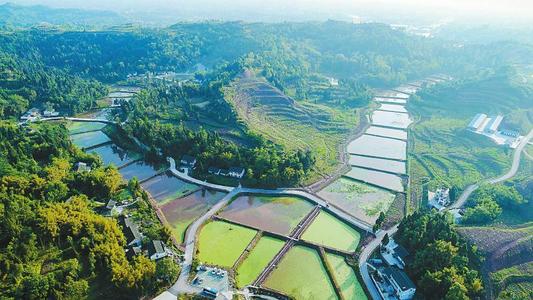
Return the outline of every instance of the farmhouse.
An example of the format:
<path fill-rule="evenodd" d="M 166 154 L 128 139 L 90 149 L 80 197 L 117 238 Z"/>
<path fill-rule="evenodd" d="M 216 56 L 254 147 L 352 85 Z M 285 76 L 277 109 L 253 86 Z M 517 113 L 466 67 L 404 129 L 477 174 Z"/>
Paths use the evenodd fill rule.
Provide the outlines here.
<path fill-rule="evenodd" d="M 77 162 L 74 166 L 75 171 L 78 172 L 90 172 L 91 170 L 91 168 L 84 162 Z"/>
<path fill-rule="evenodd" d="M 59 116 L 59 112 L 58 112 L 53 109 L 49 110 L 44 110 L 43 114 L 45 118 L 46 117 L 55 117 Z"/>
<path fill-rule="evenodd" d="M 127 246 L 141 246 L 143 236 L 142 235 L 139 230 L 137 225 L 131 221 L 128 217 L 123 216 L 119 216 L 119 223 L 122 227 L 123 232 L 126 239 L 126 242 Z"/>
<path fill-rule="evenodd" d="M 241 167 L 231 167 L 228 172 L 228 176 L 231 177 L 239 179 L 242 179 L 245 173 L 245 169 Z"/>
<path fill-rule="evenodd" d="M 405 259 L 409 254 L 407 250 L 403 246 L 399 245 L 392 239 L 390 239 L 387 245 L 381 246 L 381 255 L 386 262 L 390 266 L 394 266 L 401 269 L 405 268 Z"/>
<path fill-rule="evenodd" d="M 180 163 L 182 167 L 190 168 L 194 168 L 195 165 L 197 161 L 196 162 L 196 158 L 193 157 L 188 155 L 185 155 L 181 158 Z"/>
<path fill-rule="evenodd" d="M 399 269 L 395 267 L 387 267 L 377 271 L 380 273 L 382 279 L 389 282 L 394 290 L 394 294 L 401 300 L 405 300 L 413 298 L 416 291 L 416 287 L 414 284 L 406 274 L 406 273 Z"/>
<path fill-rule="evenodd" d="M 439 188 L 433 193 L 428 191 L 428 201 L 429 205 L 440 211 L 441 210 L 442 210 L 450 204 L 450 198 L 449 194 L 450 190 L 447 188 Z"/>
<path fill-rule="evenodd" d="M 163 242 L 159 240 L 153 240 L 148 246 L 148 254 L 150 259 L 153 260 L 157 260 L 165 257 L 168 256 L 168 253 L 165 246 Z"/>
<path fill-rule="evenodd" d="M 32 108 L 22 115 L 20 119 L 22 120 L 33 121 L 40 118 L 41 117 L 40 110 L 37 108 Z"/>

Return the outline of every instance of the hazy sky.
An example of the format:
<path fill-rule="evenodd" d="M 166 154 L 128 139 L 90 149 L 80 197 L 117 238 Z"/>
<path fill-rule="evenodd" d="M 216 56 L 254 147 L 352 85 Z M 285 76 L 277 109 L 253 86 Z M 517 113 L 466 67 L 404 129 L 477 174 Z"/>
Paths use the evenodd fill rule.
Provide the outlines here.
<path fill-rule="evenodd" d="M 322 19 L 330 17 L 343 17 L 348 18 L 353 15 L 374 18 L 393 19 L 395 15 L 405 17 L 412 16 L 414 20 L 430 16 L 430 19 L 439 18 L 449 18 L 465 20 L 497 20 L 502 21 L 533 20 L 533 0 L 224 0 L 59 0 L 14 0 L 6 1 L 0 0 L 0 2 L 10 2 L 20 4 L 42 4 L 57 7 L 71 7 L 112 10 L 140 14 L 144 12 L 164 12 L 167 16 L 203 18 L 238 19 L 248 19 L 267 17 L 276 17 L 290 20 L 291 16 L 310 19 Z"/>

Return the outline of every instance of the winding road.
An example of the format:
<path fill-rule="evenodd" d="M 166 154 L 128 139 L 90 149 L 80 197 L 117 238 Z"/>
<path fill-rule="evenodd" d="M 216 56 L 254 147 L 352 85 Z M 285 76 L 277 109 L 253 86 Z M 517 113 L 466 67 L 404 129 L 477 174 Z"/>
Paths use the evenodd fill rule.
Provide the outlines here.
<path fill-rule="evenodd" d="M 499 177 L 486 180 L 482 183 L 495 184 L 507 180 L 515 176 L 519 168 L 521 159 L 521 155 L 525 147 L 528 143 L 533 137 L 533 128 L 526 137 L 525 136 L 515 150 L 513 155 L 513 159 L 511 167 L 507 173 Z M 448 210 L 461 208 L 466 202 L 472 193 L 480 187 L 480 183 L 469 186 L 465 189 L 456 202 L 451 205 Z"/>

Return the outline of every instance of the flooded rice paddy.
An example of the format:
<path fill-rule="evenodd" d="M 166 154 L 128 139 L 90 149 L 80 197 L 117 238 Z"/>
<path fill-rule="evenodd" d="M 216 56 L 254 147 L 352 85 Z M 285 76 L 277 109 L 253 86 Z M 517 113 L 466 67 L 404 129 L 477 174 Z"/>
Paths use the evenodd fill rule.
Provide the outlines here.
<path fill-rule="evenodd" d="M 407 100 L 405 99 L 389 98 L 379 97 L 375 97 L 374 100 L 381 103 L 388 103 L 404 105 L 407 104 Z"/>
<path fill-rule="evenodd" d="M 186 194 L 190 193 L 199 189 L 196 185 L 185 182 L 175 177 L 169 172 L 165 172 L 165 173 L 147 181 L 141 184 L 144 190 L 146 190 L 158 204 L 158 205 L 162 205 L 167 202 L 184 196 Z"/>
<path fill-rule="evenodd" d="M 136 176 L 139 181 L 142 181 L 155 175 L 159 172 L 160 168 L 147 163 L 143 161 L 138 161 L 127 166 L 120 169 L 119 171 L 125 180 L 129 180 Z"/>
<path fill-rule="evenodd" d="M 326 257 L 330 265 L 333 269 L 333 275 L 336 279 L 340 287 L 343 298 L 347 300 L 362 300 L 367 299 L 366 295 L 363 288 L 361 284 L 358 280 L 354 269 L 346 263 L 345 259 L 341 256 L 329 253 L 326 253 Z"/>
<path fill-rule="evenodd" d="M 380 105 L 379 110 L 390 111 L 396 112 L 407 113 L 407 109 L 404 106 L 400 105 L 388 104 L 384 103 Z"/>
<path fill-rule="evenodd" d="M 409 97 L 409 95 L 395 91 L 391 90 L 387 90 L 385 91 L 381 91 L 377 92 L 375 96 L 378 97 L 391 98 L 395 98 L 408 99 Z"/>
<path fill-rule="evenodd" d="M 326 270 L 317 251 L 303 246 L 295 246 L 284 256 L 278 266 L 265 281 L 264 286 L 284 293 L 295 299 L 337 299 L 333 285 L 330 281 Z"/>
<path fill-rule="evenodd" d="M 102 160 L 106 166 L 112 164 L 119 167 L 127 163 L 140 158 L 140 156 L 136 154 L 126 151 L 120 148 L 114 144 L 107 144 L 109 145 L 104 145 L 90 150 L 89 153 L 94 153 L 100 156 Z"/>
<path fill-rule="evenodd" d="M 326 199 L 335 206 L 339 207 L 353 216 L 370 224 L 374 224 L 380 212 L 386 212 L 394 200 L 395 195 L 388 191 L 346 178 L 342 177 L 337 180 L 318 193 L 318 195 Z"/>
<path fill-rule="evenodd" d="M 302 239 L 311 242 L 331 248 L 347 251 L 355 251 L 359 243 L 361 235 L 357 230 L 328 213 L 322 210 L 319 214 L 303 234 Z"/>
<path fill-rule="evenodd" d="M 171 228 L 173 235 L 178 242 L 183 242 L 185 232 L 188 226 L 195 220 L 207 212 L 210 208 L 224 197 L 225 193 L 202 189 L 196 192 L 183 197 L 168 202 L 160 206 L 160 208 L 166 220 Z"/>
<path fill-rule="evenodd" d="M 403 85 L 394 89 L 396 90 L 396 91 L 410 95 L 414 94 L 421 88 L 413 86 L 409 85 Z"/>
<path fill-rule="evenodd" d="M 351 171 L 350 171 L 344 176 L 350 178 L 371 184 L 386 188 L 387 189 L 399 192 L 403 192 L 404 190 L 402 183 L 402 180 L 399 176 L 391 174 L 366 169 L 357 167 L 352 167 Z"/>
<path fill-rule="evenodd" d="M 257 228 L 261 228 L 265 230 L 285 235 L 288 235 L 297 225 L 312 209 L 313 205 L 302 198 L 281 196 L 277 197 L 250 195 L 241 196 L 231 202 L 220 214 L 221 217 Z"/>
<path fill-rule="evenodd" d="M 397 129 L 387 128 L 375 126 L 372 126 L 367 129 L 366 134 L 377 135 L 377 136 L 393 138 L 398 139 L 407 140 L 407 132 L 403 130 Z"/>
<path fill-rule="evenodd" d="M 214 221 L 206 224 L 201 230 L 199 235 L 197 259 L 201 262 L 208 264 L 220 266 L 226 268 L 232 267 L 235 262 L 256 234 L 256 231 L 240 226 L 219 221 Z"/>
<path fill-rule="evenodd" d="M 361 155 L 401 160 L 406 160 L 406 142 L 398 140 L 379 137 L 368 135 L 363 135 L 352 142 L 348 145 L 348 153 L 352 154 Z"/>
<path fill-rule="evenodd" d="M 238 288 L 242 288 L 247 285 L 251 284 L 274 257 L 281 249 L 284 245 L 284 241 L 267 236 L 263 236 L 255 246 L 245 260 L 240 265 L 236 271 L 236 282 Z"/>
<path fill-rule="evenodd" d="M 106 125 L 105 123 L 97 122 L 67 122 L 66 126 L 69 132 L 69 134 L 77 134 L 92 131 L 97 131 L 105 127 Z"/>
<path fill-rule="evenodd" d="M 354 155 L 350 155 L 349 160 L 349 164 L 352 166 L 357 166 L 380 170 L 393 173 L 402 174 L 406 174 L 406 163 L 404 162 L 397 161 L 378 158 L 374 158 L 362 156 Z"/>
<path fill-rule="evenodd" d="M 372 119 L 372 124 L 374 125 L 390 127 L 403 129 L 407 129 L 407 128 L 412 122 L 407 113 L 383 111 L 377 110 L 373 112 Z"/>
<path fill-rule="evenodd" d="M 71 139 L 73 143 L 77 146 L 81 148 L 87 148 L 102 144 L 111 141 L 109 137 L 107 135 L 100 131 L 92 131 L 94 132 L 89 132 L 72 135 L 71 134 Z"/>

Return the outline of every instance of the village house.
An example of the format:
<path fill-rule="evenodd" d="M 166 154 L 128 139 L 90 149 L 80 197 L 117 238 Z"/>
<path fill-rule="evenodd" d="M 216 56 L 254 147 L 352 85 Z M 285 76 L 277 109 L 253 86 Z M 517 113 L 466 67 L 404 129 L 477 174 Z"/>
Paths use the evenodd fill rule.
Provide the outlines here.
<path fill-rule="evenodd" d="M 142 239 L 143 237 L 139 230 L 137 225 L 129 218 L 124 216 L 120 216 L 119 219 L 119 224 L 121 225 L 126 241 L 127 246 L 136 246 L 140 247 L 142 243 Z"/>
<path fill-rule="evenodd" d="M 245 169 L 241 167 L 233 167 L 228 170 L 228 176 L 231 177 L 239 179 L 242 179 L 245 173 Z"/>
<path fill-rule="evenodd" d="M 20 119 L 22 120 L 29 121 L 34 121 L 40 118 L 41 117 L 40 110 L 37 108 L 32 108 L 22 115 Z"/>
<path fill-rule="evenodd" d="M 406 257 L 410 254 L 408 252 L 403 246 L 399 245 L 392 239 L 390 239 L 387 245 L 381 245 L 381 255 L 386 262 L 390 266 L 395 266 L 400 269 L 404 268 L 406 263 L 405 262 Z"/>
<path fill-rule="evenodd" d="M 112 200 L 109 200 L 103 210 L 103 215 L 108 216 L 112 216 L 116 211 L 117 205 L 116 201 Z"/>
<path fill-rule="evenodd" d="M 195 160 L 197 159 L 189 155 L 183 155 L 180 161 L 181 167 L 193 169 L 191 168 L 194 168 L 197 161 Z"/>
<path fill-rule="evenodd" d="M 43 113 L 44 117 L 55 117 L 59 116 L 59 112 L 58 112 L 53 109 L 49 109 L 51 110 L 44 110 Z"/>
<path fill-rule="evenodd" d="M 441 210 L 442 210 L 450 204 L 450 197 L 449 192 L 451 191 L 447 188 L 439 188 L 433 193 L 428 191 L 428 201 L 429 205 L 440 211 Z"/>
<path fill-rule="evenodd" d="M 75 171 L 78 172 L 90 172 L 91 170 L 91 168 L 84 162 L 77 162 L 74 166 Z"/>
<path fill-rule="evenodd" d="M 396 297 L 401 300 L 408 300 L 413 298 L 416 291 L 416 287 L 410 279 L 405 272 L 395 267 L 387 267 L 382 269 L 378 269 L 378 273 L 380 273 L 381 278 L 389 282 L 393 289 Z"/>
<path fill-rule="evenodd" d="M 149 243 L 148 248 L 148 254 L 150 259 L 153 260 L 158 260 L 165 257 L 169 255 L 169 253 L 166 248 L 166 247 L 162 241 L 158 240 L 154 240 Z"/>

